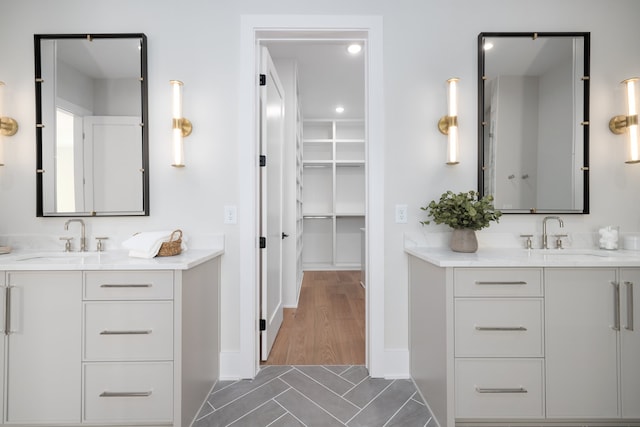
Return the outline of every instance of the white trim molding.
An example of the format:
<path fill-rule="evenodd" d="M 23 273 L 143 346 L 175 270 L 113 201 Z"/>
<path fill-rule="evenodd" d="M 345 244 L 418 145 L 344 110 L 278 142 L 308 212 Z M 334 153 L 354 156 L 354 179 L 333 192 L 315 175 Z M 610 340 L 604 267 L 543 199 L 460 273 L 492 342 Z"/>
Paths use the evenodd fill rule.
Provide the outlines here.
<path fill-rule="evenodd" d="M 258 293 L 258 270 L 257 265 L 258 221 L 257 155 L 256 82 L 257 76 L 256 61 L 257 35 L 271 32 L 285 34 L 307 31 L 325 32 L 333 37 L 338 33 L 356 32 L 366 34 L 367 60 L 366 98 L 367 148 L 367 202 L 366 206 L 367 250 L 366 258 L 367 308 L 367 365 L 371 376 L 384 377 L 387 372 L 384 345 L 384 176 L 384 121 L 382 16 L 322 15 L 242 15 L 241 23 L 240 73 L 238 131 L 238 175 L 239 189 L 238 208 L 246 220 L 240 231 L 240 320 L 240 349 L 236 352 L 227 352 L 221 356 L 221 378 L 253 378 L 259 369 L 257 321 Z M 393 367 L 391 373 L 397 373 Z"/>

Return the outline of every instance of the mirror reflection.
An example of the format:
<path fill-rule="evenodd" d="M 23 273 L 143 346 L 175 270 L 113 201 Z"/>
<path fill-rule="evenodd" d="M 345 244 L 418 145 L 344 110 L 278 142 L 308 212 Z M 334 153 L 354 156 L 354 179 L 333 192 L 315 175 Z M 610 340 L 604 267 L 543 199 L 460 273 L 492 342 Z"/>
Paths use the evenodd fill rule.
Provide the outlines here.
<path fill-rule="evenodd" d="M 479 190 L 482 195 L 493 194 L 495 207 L 506 213 L 588 213 L 588 120 L 589 33 L 481 33 L 478 38 L 479 60 L 478 86 L 479 90 Z"/>
<path fill-rule="evenodd" d="M 148 215 L 148 145 L 145 127 L 146 117 L 146 37 L 142 34 L 102 34 L 98 35 L 35 35 L 36 89 L 38 161 L 38 216 L 87 216 Z"/>

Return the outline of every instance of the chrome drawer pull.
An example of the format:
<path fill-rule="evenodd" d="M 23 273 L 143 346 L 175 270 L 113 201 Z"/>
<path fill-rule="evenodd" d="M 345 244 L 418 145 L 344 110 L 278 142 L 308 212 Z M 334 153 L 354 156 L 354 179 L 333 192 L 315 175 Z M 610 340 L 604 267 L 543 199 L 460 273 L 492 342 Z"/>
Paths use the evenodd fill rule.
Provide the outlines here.
<path fill-rule="evenodd" d="M 525 281 L 476 281 L 475 284 L 478 285 L 525 285 L 528 283 Z"/>
<path fill-rule="evenodd" d="M 614 319 L 613 326 L 610 327 L 616 331 L 620 331 L 620 287 L 618 282 L 610 282 L 613 287 L 613 291 Z"/>
<path fill-rule="evenodd" d="M 522 326 L 512 327 L 490 327 L 476 326 L 475 329 L 479 331 L 527 331 L 527 328 Z"/>
<path fill-rule="evenodd" d="M 101 397 L 148 397 L 152 395 L 152 391 L 140 392 L 112 392 L 104 391 L 98 396 Z"/>
<path fill-rule="evenodd" d="M 152 287 L 152 284 L 101 284 L 100 287 L 103 288 L 147 288 Z"/>
<path fill-rule="evenodd" d="M 152 330 L 104 330 L 100 332 L 100 335 L 142 335 L 151 334 Z"/>
<path fill-rule="evenodd" d="M 634 329 L 634 321 L 633 288 L 633 282 L 625 282 L 627 289 L 627 324 L 625 327 L 626 330 L 633 331 Z"/>
<path fill-rule="evenodd" d="M 528 393 L 528 392 L 525 388 L 521 387 L 517 388 L 488 388 L 476 387 L 476 392 L 481 393 Z"/>

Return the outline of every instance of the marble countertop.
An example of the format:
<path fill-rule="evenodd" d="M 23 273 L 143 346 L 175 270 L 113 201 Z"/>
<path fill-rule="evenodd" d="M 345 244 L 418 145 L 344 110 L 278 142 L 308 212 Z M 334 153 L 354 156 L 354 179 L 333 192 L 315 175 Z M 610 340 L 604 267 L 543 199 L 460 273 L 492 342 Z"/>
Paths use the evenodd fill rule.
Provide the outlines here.
<path fill-rule="evenodd" d="M 149 259 L 129 257 L 127 251 L 81 252 L 41 251 L 23 250 L 0 255 L 0 270 L 186 270 L 223 254 L 223 248 L 187 250 L 176 256 L 162 257 L 156 257 Z"/>
<path fill-rule="evenodd" d="M 453 252 L 449 248 L 417 247 L 405 247 L 405 252 L 439 267 L 640 267 L 640 251 L 621 250 L 611 251 L 595 249 L 551 249 L 547 250 L 539 249 L 503 248 L 481 248 L 475 253 L 461 253 Z"/>

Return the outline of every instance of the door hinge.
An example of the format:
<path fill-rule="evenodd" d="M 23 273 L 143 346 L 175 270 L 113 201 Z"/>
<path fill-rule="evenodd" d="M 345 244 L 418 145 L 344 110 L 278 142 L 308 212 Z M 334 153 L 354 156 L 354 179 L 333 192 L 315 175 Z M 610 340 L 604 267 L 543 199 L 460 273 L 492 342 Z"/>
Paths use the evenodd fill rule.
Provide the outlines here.
<path fill-rule="evenodd" d="M 260 237 L 259 240 L 259 244 L 261 249 L 265 249 L 266 247 L 266 237 Z"/>
<path fill-rule="evenodd" d="M 260 86 L 266 86 L 266 75 L 264 74 L 260 74 L 259 77 L 259 82 Z"/>
<path fill-rule="evenodd" d="M 259 331 L 265 331 L 266 329 L 266 319 L 260 319 L 259 322 Z"/>
<path fill-rule="evenodd" d="M 260 167 L 265 167 L 266 165 L 266 155 L 260 155 L 259 159 L 259 163 Z"/>

